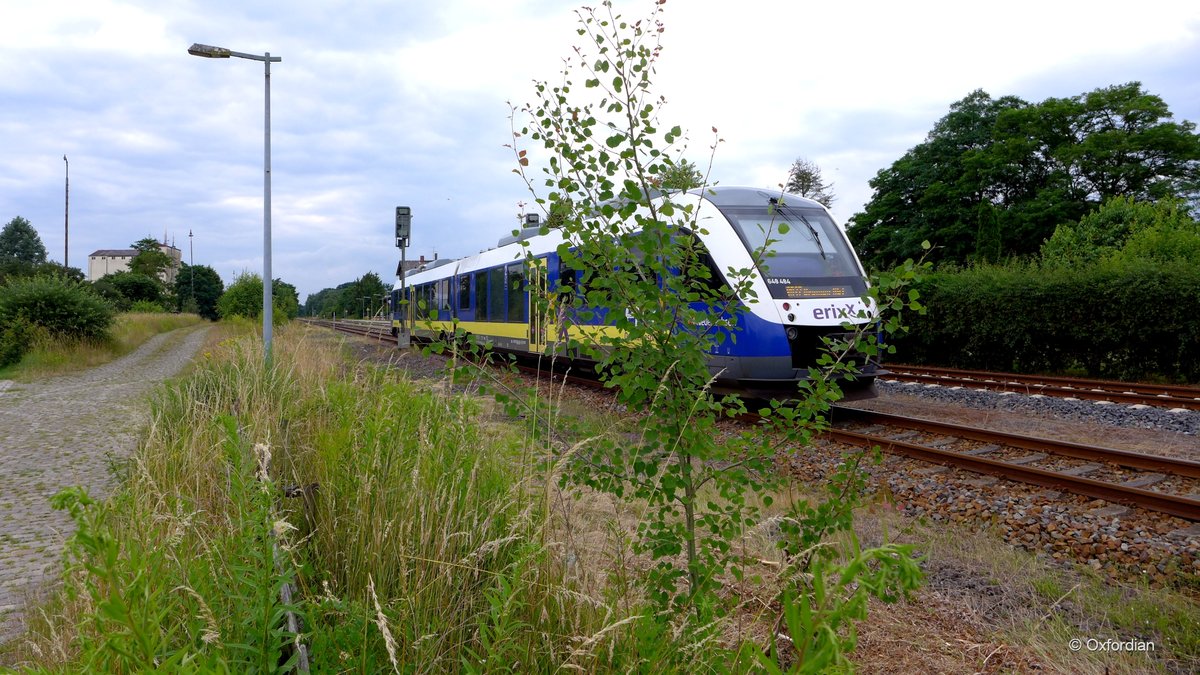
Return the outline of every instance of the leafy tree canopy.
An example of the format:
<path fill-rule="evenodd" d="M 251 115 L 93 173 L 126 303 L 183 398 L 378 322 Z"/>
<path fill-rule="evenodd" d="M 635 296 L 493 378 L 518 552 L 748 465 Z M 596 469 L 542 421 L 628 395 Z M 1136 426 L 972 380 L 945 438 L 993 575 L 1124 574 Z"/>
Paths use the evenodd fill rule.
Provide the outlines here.
<path fill-rule="evenodd" d="M 277 278 L 272 281 L 272 301 L 274 312 L 290 320 L 296 318 L 299 314 L 299 301 L 297 289 L 292 285 Z"/>
<path fill-rule="evenodd" d="M 204 265 L 194 266 L 183 263 L 174 283 L 174 290 L 180 311 L 192 311 L 207 319 L 214 321 L 218 319 L 217 302 L 224 291 L 224 285 L 219 275 L 213 268 Z"/>
<path fill-rule="evenodd" d="M 836 197 L 832 191 L 832 184 L 823 181 L 820 168 L 815 162 L 799 156 L 791 166 L 785 188 L 786 192 L 798 195 L 812 199 L 827 207 L 831 206 Z"/>
<path fill-rule="evenodd" d="M 157 240 L 147 237 L 132 244 L 132 248 L 138 251 L 130 262 L 130 271 L 155 279 L 161 278 L 163 271 L 172 265 L 173 261 L 167 254 L 162 251 Z"/>
<path fill-rule="evenodd" d="M 1177 260 L 1200 264 L 1200 222 L 1193 218 L 1182 201 L 1167 199 L 1156 202 L 1138 201 L 1131 197 L 1114 197 L 1077 222 L 1062 223 L 1041 248 L 1042 262 L 1048 266 L 1081 268 L 1106 259 L 1141 259 L 1162 262 Z"/>
<path fill-rule="evenodd" d="M 263 299 L 262 277 L 254 273 L 242 272 L 217 300 L 216 309 L 219 316 L 225 318 L 240 316 L 247 318 L 256 318 L 262 315 Z M 281 323 L 298 315 L 298 297 L 295 287 L 275 278 L 272 285 L 273 323 Z"/>
<path fill-rule="evenodd" d="M 1192 122 L 1173 122 L 1168 107 L 1159 97 L 1146 93 L 1138 82 L 1098 89 L 1072 98 L 1051 98 L 1033 105 L 1012 95 L 996 99 L 979 89 L 954 104 L 923 141 L 870 181 L 875 194 L 862 212 L 854 216 L 848 230 L 862 257 L 872 266 L 886 265 L 921 255 L 920 242 L 928 239 L 937 246 L 942 260 L 961 263 L 1035 254 L 1059 224 L 1076 221 L 1112 197 L 1122 196 L 1145 200 L 1194 197 L 1200 182 L 1200 139 Z"/>
<path fill-rule="evenodd" d="M 117 301 L 118 308 L 127 309 L 130 304 L 141 301 L 159 303 L 163 300 L 163 286 L 158 279 L 141 273 L 129 271 L 122 271 L 106 275 L 95 282 L 97 292 Z M 115 289 L 124 301 L 112 297 L 107 288 Z"/>
<path fill-rule="evenodd" d="M 26 218 L 17 216 L 8 222 L 0 233 L 0 263 L 13 262 L 21 262 L 36 265 L 46 262 L 47 252 L 37 232 Z"/>
<path fill-rule="evenodd" d="M 362 316 L 365 311 L 372 315 L 378 313 L 384 302 L 384 298 L 390 290 L 382 281 L 378 273 L 368 272 L 356 280 L 343 283 L 334 288 L 328 288 L 308 296 L 305 305 L 305 312 L 309 316 L 353 318 Z"/>
<path fill-rule="evenodd" d="M 70 267 L 64 268 L 59 262 L 47 261 L 40 263 L 34 263 L 18 260 L 14 258 L 0 260 L 0 285 L 9 279 L 39 276 L 53 276 L 62 277 L 71 281 L 80 282 L 84 280 L 85 276 L 80 268 Z"/>

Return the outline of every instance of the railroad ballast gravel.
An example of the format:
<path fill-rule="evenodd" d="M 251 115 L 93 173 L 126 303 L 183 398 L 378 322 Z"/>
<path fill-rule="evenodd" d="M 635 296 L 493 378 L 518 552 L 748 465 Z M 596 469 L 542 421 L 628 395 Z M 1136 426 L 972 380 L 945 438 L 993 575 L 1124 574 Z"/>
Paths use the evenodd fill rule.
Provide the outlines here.
<path fill-rule="evenodd" d="M 998 410 L 1029 413 L 1071 420 L 1120 427 L 1154 429 L 1200 437 L 1200 411 L 1146 406 L 1132 406 L 1125 404 L 1053 397 L 1039 394 L 1031 395 L 961 387 L 951 387 L 884 380 L 880 380 L 875 384 L 881 395 L 894 394 L 912 395 L 954 405 L 984 410 Z"/>

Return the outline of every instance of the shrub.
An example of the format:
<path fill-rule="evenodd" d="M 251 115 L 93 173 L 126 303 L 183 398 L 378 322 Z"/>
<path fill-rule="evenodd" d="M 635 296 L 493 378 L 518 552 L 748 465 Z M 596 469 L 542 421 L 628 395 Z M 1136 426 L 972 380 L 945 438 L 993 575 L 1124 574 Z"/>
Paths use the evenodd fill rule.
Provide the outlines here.
<path fill-rule="evenodd" d="M 93 292 L 89 286 L 77 283 L 60 276 L 44 276 L 31 278 L 13 279 L 0 288 L 0 323 L 7 325 L 20 319 L 45 329 L 52 337 L 83 338 L 102 338 L 106 335 L 114 319 L 114 310 L 106 301 Z"/>
<path fill-rule="evenodd" d="M 93 292 L 105 300 L 119 312 L 124 312 L 129 310 L 131 302 L 111 280 L 106 276 L 91 283 Z"/>
<path fill-rule="evenodd" d="M 162 313 L 166 311 L 161 304 L 155 302 L 143 300 L 133 302 L 128 311 L 136 313 Z"/>
<path fill-rule="evenodd" d="M 0 331 L 0 368 L 17 363 L 29 349 L 33 341 L 36 328 L 23 318 L 18 318 L 6 324 Z"/>

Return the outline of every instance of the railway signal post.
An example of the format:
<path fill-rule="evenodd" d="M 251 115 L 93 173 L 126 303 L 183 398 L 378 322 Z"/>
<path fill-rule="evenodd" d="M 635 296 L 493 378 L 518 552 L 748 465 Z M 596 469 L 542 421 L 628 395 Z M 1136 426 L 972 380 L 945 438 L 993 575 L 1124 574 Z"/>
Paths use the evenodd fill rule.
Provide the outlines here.
<path fill-rule="evenodd" d="M 407 349 L 410 345 L 410 332 L 406 320 L 407 313 L 405 276 L 407 271 L 406 266 L 406 250 L 409 244 L 411 229 L 411 208 L 406 206 L 397 206 L 395 222 L 395 245 L 401 252 L 400 278 L 401 284 L 401 292 L 393 311 L 398 318 L 397 335 L 397 347 Z"/>

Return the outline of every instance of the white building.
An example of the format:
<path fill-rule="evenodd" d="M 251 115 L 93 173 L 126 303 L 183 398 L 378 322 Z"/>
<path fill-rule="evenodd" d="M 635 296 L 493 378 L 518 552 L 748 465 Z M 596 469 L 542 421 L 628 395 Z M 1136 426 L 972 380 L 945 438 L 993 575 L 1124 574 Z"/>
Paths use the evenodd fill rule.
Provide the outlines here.
<path fill-rule="evenodd" d="M 135 249 L 103 249 L 92 252 L 88 258 L 88 281 L 95 281 L 109 274 L 129 270 L 129 265 L 134 256 L 139 252 Z M 171 263 L 160 275 L 160 279 L 165 283 L 169 284 L 173 283 L 181 263 L 181 251 L 173 246 L 164 243 L 159 245 L 160 250 L 170 258 Z"/>

